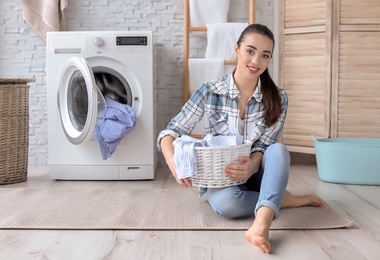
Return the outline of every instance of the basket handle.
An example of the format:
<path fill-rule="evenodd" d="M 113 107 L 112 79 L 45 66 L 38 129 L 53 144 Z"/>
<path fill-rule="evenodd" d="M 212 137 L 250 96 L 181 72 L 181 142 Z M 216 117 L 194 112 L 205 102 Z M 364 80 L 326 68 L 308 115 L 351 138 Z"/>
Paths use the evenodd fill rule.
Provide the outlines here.
<path fill-rule="evenodd" d="M 311 136 L 315 143 L 316 142 L 320 142 L 313 136 L 315 135 L 311 135 Z"/>

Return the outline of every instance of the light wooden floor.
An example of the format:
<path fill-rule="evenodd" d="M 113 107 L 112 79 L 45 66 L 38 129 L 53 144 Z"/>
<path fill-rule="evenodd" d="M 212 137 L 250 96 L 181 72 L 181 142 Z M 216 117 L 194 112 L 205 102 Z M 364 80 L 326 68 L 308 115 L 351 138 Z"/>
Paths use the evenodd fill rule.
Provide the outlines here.
<path fill-rule="evenodd" d="M 53 230 L 49 231 L 37 230 L 0 230 L 0 259 L 135 259 L 192 259 L 240 259 L 341 259 L 347 260 L 380 259 L 380 186 L 370 186 L 344 185 L 328 183 L 319 180 L 313 155 L 292 154 L 292 165 L 289 186 L 308 185 L 318 195 L 339 212 L 355 221 L 355 225 L 349 229 L 290 231 L 271 231 L 270 235 L 273 251 L 273 255 L 266 255 L 244 240 L 244 231 L 71 231 Z M 26 182 L 16 184 L 0 186 L 0 188 L 21 187 L 44 188 L 98 188 L 107 187 L 112 188 L 137 187 L 157 189 L 180 188 L 174 181 L 166 167 L 159 168 L 154 181 L 55 181 L 50 179 L 47 167 L 30 167 L 28 178 Z"/>

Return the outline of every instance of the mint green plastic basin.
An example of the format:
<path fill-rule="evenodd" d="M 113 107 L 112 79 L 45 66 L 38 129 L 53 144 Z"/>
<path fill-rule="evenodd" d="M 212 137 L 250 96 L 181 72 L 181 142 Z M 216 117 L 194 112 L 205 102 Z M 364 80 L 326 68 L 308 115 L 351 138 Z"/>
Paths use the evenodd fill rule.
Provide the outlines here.
<path fill-rule="evenodd" d="M 327 182 L 364 185 L 380 185 L 380 138 L 333 138 L 317 139 L 313 136 L 318 173 L 320 179 Z"/>

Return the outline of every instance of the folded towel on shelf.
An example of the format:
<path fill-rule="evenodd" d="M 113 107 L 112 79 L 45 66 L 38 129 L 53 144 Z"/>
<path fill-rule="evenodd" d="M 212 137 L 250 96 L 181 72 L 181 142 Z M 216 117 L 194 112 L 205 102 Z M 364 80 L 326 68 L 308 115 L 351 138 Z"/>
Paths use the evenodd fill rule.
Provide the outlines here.
<path fill-rule="evenodd" d="M 188 60 L 189 70 L 189 88 L 190 94 L 193 94 L 196 90 L 200 88 L 203 82 L 212 80 L 220 77 L 225 74 L 224 67 L 224 59 L 215 59 L 195 58 L 191 58 Z"/>
<path fill-rule="evenodd" d="M 241 33 L 248 25 L 248 23 L 208 23 L 207 26 L 207 45 L 205 54 L 205 58 L 221 58 L 227 60 L 235 60 L 234 47 Z"/>
<path fill-rule="evenodd" d="M 130 106 L 125 104 L 120 103 L 106 96 L 105 95 L 105 99 L 107 106 L 105 112 L 104 118 L 100 119 L 96 124 L 94 132 L 94 135 L 97 141 L 99 142 L 103 160 L 111 157 L 120 141 L 130 132 L 134 129 L 136 122 L 136 117 L 134 112 Z"/>
<path fill-rule="evenodd" d="M 46 35 L 48 31 L 55 31 L 66 30 L 66 23 L 65 19 L 64 10 L 68 5 L 68 0 L 22 0 L 23 6 L 22 16 L 27 23 L 46 41 Z"/>
<path fill-rule="evenodd" d="M 174 161 L 177 177 L 179 179 L 187 178 L 191 177 L 197 173 L 197 161 L 195 147 L 221 147 L 226 146 L 241 145 L 243 142 L 243 137 L 240 135 L 223 135 L 215 136 L 208 134 L 202 139 L 198 139 L 191 137 L 187 135 L 184 135 L 177 139 L 173 142 L 174 146 Z"/>
<path fill-rule="evenodd" d="M 227 21 L 227 17 L 229 8 L 230 0 L 190 0 L 189 6 L 190 8 L 190 27 L 205 27 L 209 23 L 222 23 Z"/>

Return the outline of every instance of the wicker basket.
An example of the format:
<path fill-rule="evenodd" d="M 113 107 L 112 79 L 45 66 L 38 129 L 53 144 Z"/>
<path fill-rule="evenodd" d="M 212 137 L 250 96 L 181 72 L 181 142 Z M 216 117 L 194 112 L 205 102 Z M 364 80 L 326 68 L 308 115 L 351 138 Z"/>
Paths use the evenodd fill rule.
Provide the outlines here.
<path fill-rule="evenodd" d="M 16 183 L 27 180 L 28 155 L 29 133 L 29 87 L 26 83 L 34 82 L 34 79 L 10 79 L 0 78 L 0 185 Z"/>
<path fill-rule="evenodd" d="M 218 188 L 237 185 L 245 183 L 244 181 L 239 181 L 230 179 L 225 173 L 224 170 L 225 166 L 233 162 L 240 156 L 249 156 L 252 142 L 247 140 L 241 145 L 221 147 L 196 147 L 197 165 L 197 173 L 190 178 L 194 186 L 212 188 Z"/>

